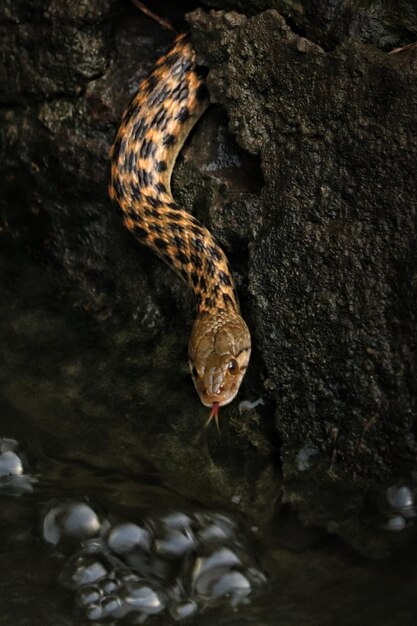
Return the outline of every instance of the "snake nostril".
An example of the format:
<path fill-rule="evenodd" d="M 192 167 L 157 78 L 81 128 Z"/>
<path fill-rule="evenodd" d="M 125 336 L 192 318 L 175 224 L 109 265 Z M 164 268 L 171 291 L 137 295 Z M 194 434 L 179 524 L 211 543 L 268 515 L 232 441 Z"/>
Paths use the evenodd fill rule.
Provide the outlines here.
<path fill-rule="evenodd" d="M 220 386 L 218 390 L 218 393 L 223 393 L 224 391 L 224 386 Z"/>

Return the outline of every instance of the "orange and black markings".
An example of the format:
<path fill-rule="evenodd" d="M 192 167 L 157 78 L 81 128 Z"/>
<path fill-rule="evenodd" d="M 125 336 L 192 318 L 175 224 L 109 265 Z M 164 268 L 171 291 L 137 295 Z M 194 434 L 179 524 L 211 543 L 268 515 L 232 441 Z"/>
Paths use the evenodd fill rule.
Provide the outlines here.
<path fill-rule="evenodd" d="M 226 322 L 231 319 L 236 323 L 240 321 L 239 307 L 232 276 L 226 256 L 209 231 L 195 218 L 177 205 L 171 194 L 170 182 L 172 170 L 177 156 L 191 129 L 210 103 L 203 75 L 196 66 L 194 51 L 187 36 L 180 35 L 169 53 L 158 60 L 152 72 L 140 85 L 124 115 L 111 152 L 111 178 L 109 188 L 109 195 L 121 208 L 126 226 L 141 243 L 150 247 L 183 277 L 195 294 L 198 317 L 215 318 L 215 332 L 226 327 Z M 231 357 L 238 358 L 234 353 L 250 352 L 250 338 L 243 320 L 245 344 L 232 348 Z M 210 364 L 196 363 L 197 357 L 190 349 L 190 357 L 194 369 L 199 367 L 201 376 Z M 208 392 L 206 383 L 207 405 L 218 401 L 223 404 L 220 391 L 212 401 L 213 394 Z M 242 375 L 247 366 L 242 362 Z M 200 337 L 189 340 L 198 342 Z"/>

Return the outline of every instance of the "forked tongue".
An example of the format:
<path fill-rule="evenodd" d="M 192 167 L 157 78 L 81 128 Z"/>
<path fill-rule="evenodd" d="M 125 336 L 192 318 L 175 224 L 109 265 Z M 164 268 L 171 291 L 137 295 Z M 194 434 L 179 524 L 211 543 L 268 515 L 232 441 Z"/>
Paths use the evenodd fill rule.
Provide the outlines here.
<path fill-rule="evenodd" d="M 214 419 L 217 427 L 217 429 L 220 433 L 218 418 L 219 420 L 219 403 L 217 402 L 213 402 L 212 404 L 212 408 L 208 419 L 205 426 L 206 428 L 210 424 L 213 419 Z"/>

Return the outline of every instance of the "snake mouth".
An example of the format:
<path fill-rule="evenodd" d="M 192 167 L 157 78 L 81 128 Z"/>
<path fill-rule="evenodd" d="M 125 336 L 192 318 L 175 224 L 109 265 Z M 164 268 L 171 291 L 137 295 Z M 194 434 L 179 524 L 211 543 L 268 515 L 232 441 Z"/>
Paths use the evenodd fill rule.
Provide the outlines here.
<path fill-rule="evenodd" d="M 219 398 L 219 396 L 213 394 L 212 396 L 208 396 L 208 394 L 204 399 L 200 398 L 202 403 L 204 406 L 213 408 L 214 405 L 217 405 L 217 407 L 221 407 L 226 405 L 230 403 L 234 398 L 235 396 L 228 398 L 230 397 Z"/>
<path fill-rule="evenodd" d="M 224 394 L 223 395 L 219 394 L 210 394 L 208 393 L 200 394 L 200 400 L 204 406 L 213 408 L 215 404 L 219 407 L 225 406 L 234 400 L 237 394 L 238 390 L 237 389 L 234 393 Z"/>

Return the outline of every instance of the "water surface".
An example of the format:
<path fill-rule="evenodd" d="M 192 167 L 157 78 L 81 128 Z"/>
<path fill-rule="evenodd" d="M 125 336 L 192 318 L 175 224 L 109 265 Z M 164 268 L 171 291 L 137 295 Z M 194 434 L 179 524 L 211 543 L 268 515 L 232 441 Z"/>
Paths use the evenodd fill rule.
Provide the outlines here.
<path fill-rule="evenodd" d="M 117 320 L 102 326 L 81 308 L 72 307 L 57 273 L 23 257 L 0 258 L 0 346 L 0 436 L 18 440 L 26 472 L 35 479 L 33 490 L 17 495 L 2 493 L 0 513 L 0 569 L 1 624 L 21 626 L 77 626 L 90 623 L 75 605 L 74 594 L 57 582 L 70 553 L 47 544 L 42 538 L 41 525 L 45 509 L 51 502 L 76 501 L 87 502 L 102 515 L 133 522 L 145 517 L 162 515 L 167 511 L 221 511 L 237 521 L 253 539 L 248 548 L 267 574 L 269 581 L 252 596 L 251 603 L 237 608 L 212 608 L 183 622 L 192 626 L 231 625 L 282 626 L 366 626 L 415 625 L 417 618 L 417 545 L 411 531 L 407 547 L 399 546 L 392 557 L 378 562 L 355 555 L 333 537 L 303 529 L 290 515 L 285 523 L 253 524 L 253 519 L 239 512 L 239 506 L 228 497 L 214 499 L 202 486 L 187 493 L 185 480 L 177 491 L 167 472 L 167 463 L 159 449 L 160 459 L 141 454 L 154 436 L 166 436 L 165 454 L 169 454 L 170 433 L 179 433 L 190 450 L 194 449 L 196 468 L 204 446 L 210 444 L 187 441 L 189 413 L 200 410 L 189 404 L 189 383 L 185 371 L 164 366 L 177 340 L 174 335 L 141 345 L 130 328 L 118 328 Z M 159 625 L 174 623 L 167 613 L 150 617 L 147 623 Z M 139 405 L 142 422 L 140 433 L 134 429 Z M 188 466 L 178 471 L 198 482 Z M 132 362 L 135 374 L 135 389 L 132 393 Z"/>

